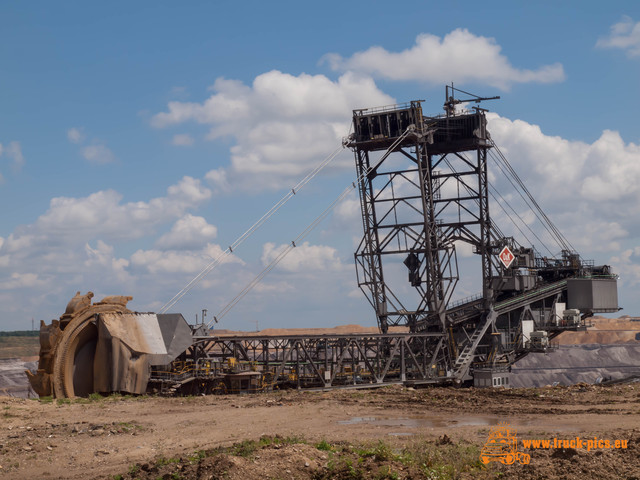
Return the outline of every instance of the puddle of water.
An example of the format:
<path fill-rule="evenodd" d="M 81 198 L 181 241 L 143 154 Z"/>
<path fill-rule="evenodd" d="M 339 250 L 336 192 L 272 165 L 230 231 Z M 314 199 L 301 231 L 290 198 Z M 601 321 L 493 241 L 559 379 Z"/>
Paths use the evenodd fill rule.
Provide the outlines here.
<path fill-rule="evenodd" d="M 449 419 L 414 417 L 391 418 L 389 417 L 382 418 L 378 417 L 353 417 L 347 420 L 338 421 L 337 423 L 343 425 L 351 425 L 362 424 L 384 426 L 395 427 L 418 428 L 453 428 L 467 426 L 489 426 L 496 425 L 507 420 L 505 418 L 490 416 L 484 416 L 480 417 L 467 417 L 457 420 Z M 530 422 L 517 422 L 521 425 L 526 425 Z"/>

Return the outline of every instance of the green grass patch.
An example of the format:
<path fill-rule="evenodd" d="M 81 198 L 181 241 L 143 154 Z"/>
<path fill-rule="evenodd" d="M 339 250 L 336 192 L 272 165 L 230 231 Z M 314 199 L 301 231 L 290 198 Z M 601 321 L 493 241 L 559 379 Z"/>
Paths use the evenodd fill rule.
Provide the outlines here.
<path fill-rule="evenodd" d="M 198 463 L 203 460 L 207 456 L 205 451 L 203 450 L 199 450 L 195 452 L 194 453 L 194 454 L 188 457 L 188 459 L 191 464 L 195 464 Z"/>
<path fill-rule="evenodd" d="M 160 467 L 172 464 L 177 464 L 181 462 L 181 459 L 177 457 L 168 458 L 164 457 L 160 457 L 157 461 L 156 459 L 155 466 Z"/>
<path fill-rule="evenodd" d="M 333 451 L 333 446 L 325 440 L 324 439 L 315 445 L 315 446 L 318 450 L 325 451 Z"/>
<path fill-rule="evenodd" d="M 351 444 L 340 442 L 332 443 L 324 439 L 314 445 L 317 450 L 328 453 L 321 457 L 327 460 L 310 474 L 317 480 L 357 480 L 364 479 L 387 480 L 397 480 L 401 478 L 425 478 L 431 480 L 451 480 L 463 478 L 497 478 L 479 460 L 480 446 L 465 441 L 448 443 L 443 445 L 433 441 L 416 440 L 399 448 L 383 441 L 355 443 Z M 309 444 L 301 437 L 283 437 L 277 436 L 264 436 L 257 440 L 245 440 L 226 447 L 219 447 L 209 450 L 198 450 L 186 457 L 159 458 L 154 462 L 159 471 L 152 470 L 154 475 L 158 474 L 158 478 L 179 478 L 183 475 L 189 476 L 206 459 L 214 457 L 236 456 L 252 459 L 263 449 L 277 448 L 286 445 Z M 148 472 L 147 467 L 138 465 L 131 466 L 128 473 L 123 475 L 123 479 L 131 480 L 142 474 L 141 468 Z M 285 459 L 290 452 L 281 449 L 280 453 Z"/>

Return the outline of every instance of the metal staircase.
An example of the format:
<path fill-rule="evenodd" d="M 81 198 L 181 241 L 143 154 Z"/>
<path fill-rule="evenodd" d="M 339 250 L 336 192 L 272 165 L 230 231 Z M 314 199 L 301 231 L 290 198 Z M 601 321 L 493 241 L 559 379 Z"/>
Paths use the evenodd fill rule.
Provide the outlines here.
<path fill-rule="evenodd" d="M 475 352 L 478 345 L 490 325 L 494 322 L 497 317 L 497 312 L 490 310 L 476 328 L 469 340 L 456 360 L 454 364 L 454 377 L 461 379 L 467 374 L 469 367 L 475 356 Z"/>

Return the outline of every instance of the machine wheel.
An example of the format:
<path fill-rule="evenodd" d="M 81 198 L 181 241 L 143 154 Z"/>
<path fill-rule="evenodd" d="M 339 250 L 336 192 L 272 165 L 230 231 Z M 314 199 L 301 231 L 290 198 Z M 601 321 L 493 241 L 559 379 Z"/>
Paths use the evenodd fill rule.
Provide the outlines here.
<path fill-rule="evenodd" d="M 95 304 L 91 303 L 93 292 L 81 296 L 79 291 L 68 305 L 65 313 L 58 320 L 54 320 L 51 325 L 41 324 L 40 341 L 41 345 L 38 371 L 36 375 L 30 375 L 29 379 L 36 392 L 41 396 L 53 396 L 57 398 L 72 398 L 76 396 L 87 396 L 93 392 L 93 366 L 98 336 L 95 316 L 100 313 L 132 313 L 125 307 L 132 297 L 128 296 L 110 296 Z"/>
<path fill-rule="evenodd" d="M 54 363 L 52 383 L 55 398 L 72 398 L 76 396 L 81 396 L 85 397 L 94 392 L 93 387 L 93 362 L 95 354 L 98 336 L 98 332 L 94 316 L 99 313 L 128 312 L 126 306 L 115 304 L 103 304 L 101 305 L 93 305 L 70 321 L 65 328 L 58 344 Z"/>

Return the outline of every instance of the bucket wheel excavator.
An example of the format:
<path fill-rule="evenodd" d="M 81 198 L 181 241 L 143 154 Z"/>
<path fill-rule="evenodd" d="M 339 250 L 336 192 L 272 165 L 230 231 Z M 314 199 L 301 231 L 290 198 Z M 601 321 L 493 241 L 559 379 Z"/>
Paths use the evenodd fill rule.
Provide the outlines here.
<path fill-rule="evenodd" d="M 75 295 L 60 318 L 47 325 L 41 321 L 39 367 L 35 374 L 27 372 L 31 385 L 40 396 L 71 397 L 99 393 L 128 392 L 211 393 L 218 390 L 257 391 L 265 385 L 330 388 L 351 383 L 459 384 L 472 382 L 478 386 L 504 385 L 512 363 L 529 352 L 547 349 L 548 340 L 565 331 L 586 330 L 586 320 L 596 313 L 618 312 L 617 277 L 610 268 L 582 258 L 544 212 L 490 136 L 485 109 L 459 110 L 456 105 L 490 100 L 447 86 L 445 92 L 444 115 L 425 116 L 421 99 L 398 105 L 353 110 L 353 132 L 342 144 L 354 152 L 359 193 L 364 235 L 355 253 L 357 283 L 376 312 L 380 334 L 359 338 L 352 336 L 213 337 L 204 325 L 191 328 L 180 314 L 130 312 L 127 306 L 131 296 L 109 296 L 92 304 L 93 292 Z M 551 256 L 542 255 L 527 238 L 528 247 L 505 235 L 489 216 L 490 197 L 522 234 L 518 213 L 489 181 L 490 162 L 519 193 L 527 210 L 532 212 L 561 252 L 558 257 L 526 223 L 525 227 Z M 480 294 L 456 301 L 453 294 L 460 279 L 456 249 L 463 246 L 473 253 L 463 264 L 482 281 Z M 297 192 L 296 187 L 224 252 L 228 254 Z M 161 310 L 165 311 L 221 260 L 219 256 Z M 306 235 L 343 196 L 345 192 L 302 233 Z M 256 279 L 224 309 L 225 313 L 256 283 Z M 298 184 L 303 185 L 319 171 L 320 166 Z M 272 262 L 257 278 L 274 268 Z M 392 334 L 396 326 L 407 333 Z M 249 369 L 239 370 L 238 359 Z"/>

